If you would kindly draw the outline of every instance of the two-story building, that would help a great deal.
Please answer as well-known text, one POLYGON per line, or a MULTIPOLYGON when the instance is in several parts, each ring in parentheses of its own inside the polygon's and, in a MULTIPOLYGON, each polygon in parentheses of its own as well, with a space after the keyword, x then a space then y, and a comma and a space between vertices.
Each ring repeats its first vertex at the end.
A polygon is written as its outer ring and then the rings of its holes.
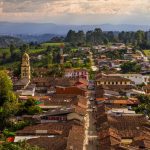
POLYGON ((131 85, 134 83, 129 79, 118 76, 104 76, 101 78, 96 80, 96 86, 103 85, 131 85))
POLYGON ((89 79, 89 75, 87 70, 85 69, 66 69, 65 71, 65 75, 64 76, 68 78, 82 78, 88 80, 89 79))
POLYGON ((143 83, 147 85, 150 81, 150 76, 149 75, 135 74, 111 74, 108 76, 114 76, 118 77, 116 76, 122 77, 128 79, 132 81, 137 85, 142 84, 143 83))

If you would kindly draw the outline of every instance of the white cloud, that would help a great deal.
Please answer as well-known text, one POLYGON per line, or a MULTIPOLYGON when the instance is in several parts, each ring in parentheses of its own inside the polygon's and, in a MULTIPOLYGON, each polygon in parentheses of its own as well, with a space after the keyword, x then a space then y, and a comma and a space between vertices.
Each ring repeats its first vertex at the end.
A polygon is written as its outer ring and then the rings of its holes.
POLYGON ((107 18, 109 23, 109 16, 111 21, 113 16, 115 19, 117 15, 120 19, 125 18, 129 18, 133 17, 138 16, 145 18, 150 18, 149 13, 150 15, 150 0, 0 0, 0 20, 8 20, 13 18, 14 20, 21 21, 44 21, 46 22, 50 20, 50 19, 55 20, 61 19, 63 21, 62 19, 67 17, 69 16, 71 20, 71 15, 75 17, 74 19, 78 20, 78 18, 91 17, 96 18, 97 16, 101 16, 101 19, 106 19, 102 16, 104 16, 107 18), (56 19, 53 18, 55 17, 56 19))
POLYGON ((3 0, 3 11, 5 12, 9 12, 13 13, 18 12, 28 12, 28 13, 41 11, 41 13, 44 12, 53 13, 58 14, 64 12, 64 13, 87 14, 129 14, 133 12, 135 11, 133 10, 139 10, 143 12, 144 14, 146 11, 150 11, 149 9, 144 9, 146 6, 146 8, 150 7, 149 0, 21 0, 3 0))

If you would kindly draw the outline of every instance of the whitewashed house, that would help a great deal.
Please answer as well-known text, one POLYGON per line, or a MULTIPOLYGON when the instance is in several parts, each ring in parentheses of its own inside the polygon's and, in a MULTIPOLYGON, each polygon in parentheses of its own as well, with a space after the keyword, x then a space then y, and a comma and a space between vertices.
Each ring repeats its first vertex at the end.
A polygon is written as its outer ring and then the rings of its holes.
POLYGON ((66 69, 65 71, 65 75, 64 76, 68 78, 82 78, 88 80, 89 78, 89 74, 87 70, 85 69, 66 69))

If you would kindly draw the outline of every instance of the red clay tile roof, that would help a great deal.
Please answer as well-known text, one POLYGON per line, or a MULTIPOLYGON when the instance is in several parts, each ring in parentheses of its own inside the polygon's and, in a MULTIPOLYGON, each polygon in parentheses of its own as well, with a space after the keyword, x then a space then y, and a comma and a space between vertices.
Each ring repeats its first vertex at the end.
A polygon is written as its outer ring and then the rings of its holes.
POLYGON ((78 106, 74 106, 75 110, 75 112, 79 114, 84 115, 86 114, 86 108, 82 108, 78 106))
POLYGON ((44 124, 40 124, 28 126, 23 129, 16 132, 16 135, 63 135, 68 136, 69 132, 70 128, 71 130, 72 124, 73 123, 46 123, 44 124))
POLYGON ((34 77, 31 82, 37 85, 38 86, 48 86, 46 87, 55 86, 73 86, 77 84, 79 82, 86 86, 88 85, 88 84, 87 80, 83 79, 65 78, 67 77, 61 78, 45 77, 34 77))
POLYGON ((119 132, 120 135, 121 133, 121 137, 127 138, 131 138, 137 136, 139 133, 138 128, 142 126, 143 124, 143 122, 147 122, 146 118, 142 115, 135 115, 125 116, 127 115, 121 116, 112 116, 108 115, 108 124, 112 127, 116 128, 119 132))
POLYGON ((133 142, 132 145, 133 146, 137 147, 150 148, 150 127, 143 127, 141 128, 140 129, 140 135, 137 137, 135 137, 133 142))
POLYGON ((88 72, 87 69, 74 69, 70 68, 72 69, 65 69, 65 72, 88 72))
POLYGON ((84 128, 81 126, 74 125, 70 131, 69 134, 67 142, 67 150, 73 149, 78 150, 82 150, 83 148, 84 134, 84 128))
POLYGON ((99 137, 100 138, 99 141, 100 149, 104 150, 108 150, 115 149, 114 147, 118 146, 120 144, 121 140, 121 138, 117 130, 115 129, 110 128, 105 130, 104 130, 100 132, 99 137))
POLYGON ((66 150, 67 142, 67 138, 59 137, 55 137, 51 138, 47 137, 38 137, 40 138, 35 138, 27 140, 27 144, 28 143, 35 146, 35 145, 39 147, 44 149, 45 150, 66 150))
POLYGON ((121 105, 119 104, 124 105, 132 105, 139 104, 139 101, 137 100, 133 100, 127 99, 129 100, 106 100, 105 103, 116 104, 118 104, 121 105))
POLYGON ((69 87, 65 87, 57 86, 56 89, 56 94, 69 94, 80 95, 84 96, 85 95, 87 91, 83 89, 73 86, 69 87))
POLYGON ((100 140, 107 137, 113 137, 119 140, 120 141, 121 140, 121 136, 119 134, 118 130, 114 128, 108 128, 108 129, 100 131, 99 136, 99 138, 100 140))
POLYGON ((96 86, 95 92, 96 94, 96 98, 100 98, 104 96, 105 90, 115 91, 118 92, 126 90, 135 89, 135 86, 129 85, 98 85, 100 86, 96 86))
POLYGON ((96 101, 104 101, 108 98, 96 98, 96 101))
POLYGON ((131 80, 129 80, 129 79, 118 76, 105 76, 101 78, 100 78, 97 80, 96 81, 106 82, 104 81, 109 82, 109 81, 116 82, 131 82, 131 80))

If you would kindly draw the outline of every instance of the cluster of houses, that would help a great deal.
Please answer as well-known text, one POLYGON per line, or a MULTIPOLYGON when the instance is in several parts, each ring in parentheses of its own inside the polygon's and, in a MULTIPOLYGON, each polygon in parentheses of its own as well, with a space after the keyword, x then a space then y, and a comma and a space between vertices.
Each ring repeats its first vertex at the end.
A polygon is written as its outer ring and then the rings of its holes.
POLYGON ((47 74, 48 69, 44 68, 38 68, 37 71, 38 76, 31 78, 30 67, 30 63, 29 56, 26 52, 22 57, 21 72, 21 79, 14 82, 14 88, 15 92, 19 95, 19 101, 26 101, 31 97, 35 99, 40 107, 41 107, 43 111, 41 114, 31 115, 24 115, 16 118, 20 120, 29 120, 34 124, 29 126, 28 126, 21 130, 17 131, 15 137, 14 142, 25 140, 32 145, 36 145, 47 150, 51 149, 56 150, 64 149, 71 150, 71 149, 82 150, 83 148, 84 136, 85 120, 87 105, 88 87, 88 83, 89 77, 87 69, 66 69, 63 77, 48 77, 47 74))
POLYGON ((114 60, 107 58, 104 52, 127 48, 123 43, 116 43, 109 47, 101 45, 92 47, 92 48, 100 54, 93 57, 93 53, 91 53, 89 47, 81 47, 80 50, 90 53, 90 59, 94 57, 95 64, 99 71, 96 71, 94 80, 90 80, 88 71, 85 69, 77 69, 73 68, 65 69, 64 77, 52 77, 48 76, 48 68, 33 68, 37 75, 36 77, 31 77, 30 60, 29 55, 25 52, 22 58, 21 71, 21 79, 17 80, 14 80, 14 90, 19 96, 19 101, 26 101, 32 97, 38 102, 39 107, 44 111, 40 114, 32 115, 26 115, 18 117, 19 120, 29 120, 33 122, 33 125, 27 126, 23 129, 16 132, 14 142, 17 142, 21 140, 26 140, 29 144, 38 146, 47 150, 51 149, 56 150, 82 150, 84 146, 85 136, 85 125, 88 107, 88 100, 91 90, 94 95, 92 110, 92 114, 95 121, 93 123, 96 128, 98 145, 97 144, 97 149, 102 150, 122 150, 145 149, 150 149, 150 124, 147 116, 143 114, 138 114, 131 108, 139 106, 140 102, 137 98, 137 95, 141 94, 150 95, 150 76, 148 73, 150 66, 148 59, 140 52, 133 53, 131 48, 128 48, 127 52, 122 60, 114 60), (131 60, 136 60, 142 67, 142 71, 138 74, 123 74, 119 72, 121 64, 131 60), (100 70, 105 66, 109 67, 109 71, 103 72, 100 70))
POLYGON ((113 43, 113 44, 109 46, 103 45, 92 46, 94 47, 92 48, 98 52, 103 52, 112 51, 120 49, 125 49, 126 47, 127 46, 123 43, 113 43))
POLYGON ((138 99, 137 100, 137 95, 142 94, 149 95, 150 80, 150 76, 148 75, 143 76, 139 74, 104 74, 100 73, 96 75, 95 86, 95 97, 96 109, 94 110, 94 114, 96 127, 98 134, 100 150, 104 150, 105 149, 110 150, 114 149, 121 150, 144 149, 150 149, 150 125, 148 116, 142 114, 138 114, 132 110, 133 107, 137 107, 140 103, 138 99), (139 90, 137 87, 140 83, 145 83, 145 86, 139 90))
POLYGON ((96 63, 99 69, 102 69, 104 66, 108 68, 113 70, 120 71, 120 65, 128 61, 134 61, 138 62, 139 65, 141 65, 141 73, 149 72, 150 70, 149 58, 146 56, 140 51, 135 51, 131 48, 133 47, 127 47, 122 43, 116 43, 111 46, 108 46, 110 47, 104 45, 94 46, 93 47, 95 54, 94 56, 95 60, 96 63), (106 56, 105 54, 108 52, 118 51, 118 52, 122 50, 126 50, 125 54, 124 52, 122 58, 124 59, 112 59, 106 56))
MULTIPOLYGON (((101 71, 97 72, 95 78, 95 106, 93 110, 94 111, 93 116, 95 119, 95 123, 97 131, 99 144, 98 143, 99 150, 119 150, 150 149, 150 125, 149 118, 147 114, 143 112, 143 114, 137 114, 133 108, 137 107, 141 103, 137 97, 139 95, 150 95, 150 75, 148 72, 150 69, 150 64, 148 59, 144 55, 137 51, 136 57, 134 54, 130 53, 131 58, 127 58, 127 54, 124 54, 125 59, 121 60, 113 60, 108 58, 103 54, 98 58, 97 56, 96 62, 99 67, 99 71, 104 66, 108 66, 109 69, 117 69, 114 71, 101 71), (134 60, 142 65, 142 73, 133 73, 123 74, 119 72, 120 66, 123 62, 129 61, 130 60, 134 60)), ((105 47, 94 47, 100 49, 104 51, 105 47)))

